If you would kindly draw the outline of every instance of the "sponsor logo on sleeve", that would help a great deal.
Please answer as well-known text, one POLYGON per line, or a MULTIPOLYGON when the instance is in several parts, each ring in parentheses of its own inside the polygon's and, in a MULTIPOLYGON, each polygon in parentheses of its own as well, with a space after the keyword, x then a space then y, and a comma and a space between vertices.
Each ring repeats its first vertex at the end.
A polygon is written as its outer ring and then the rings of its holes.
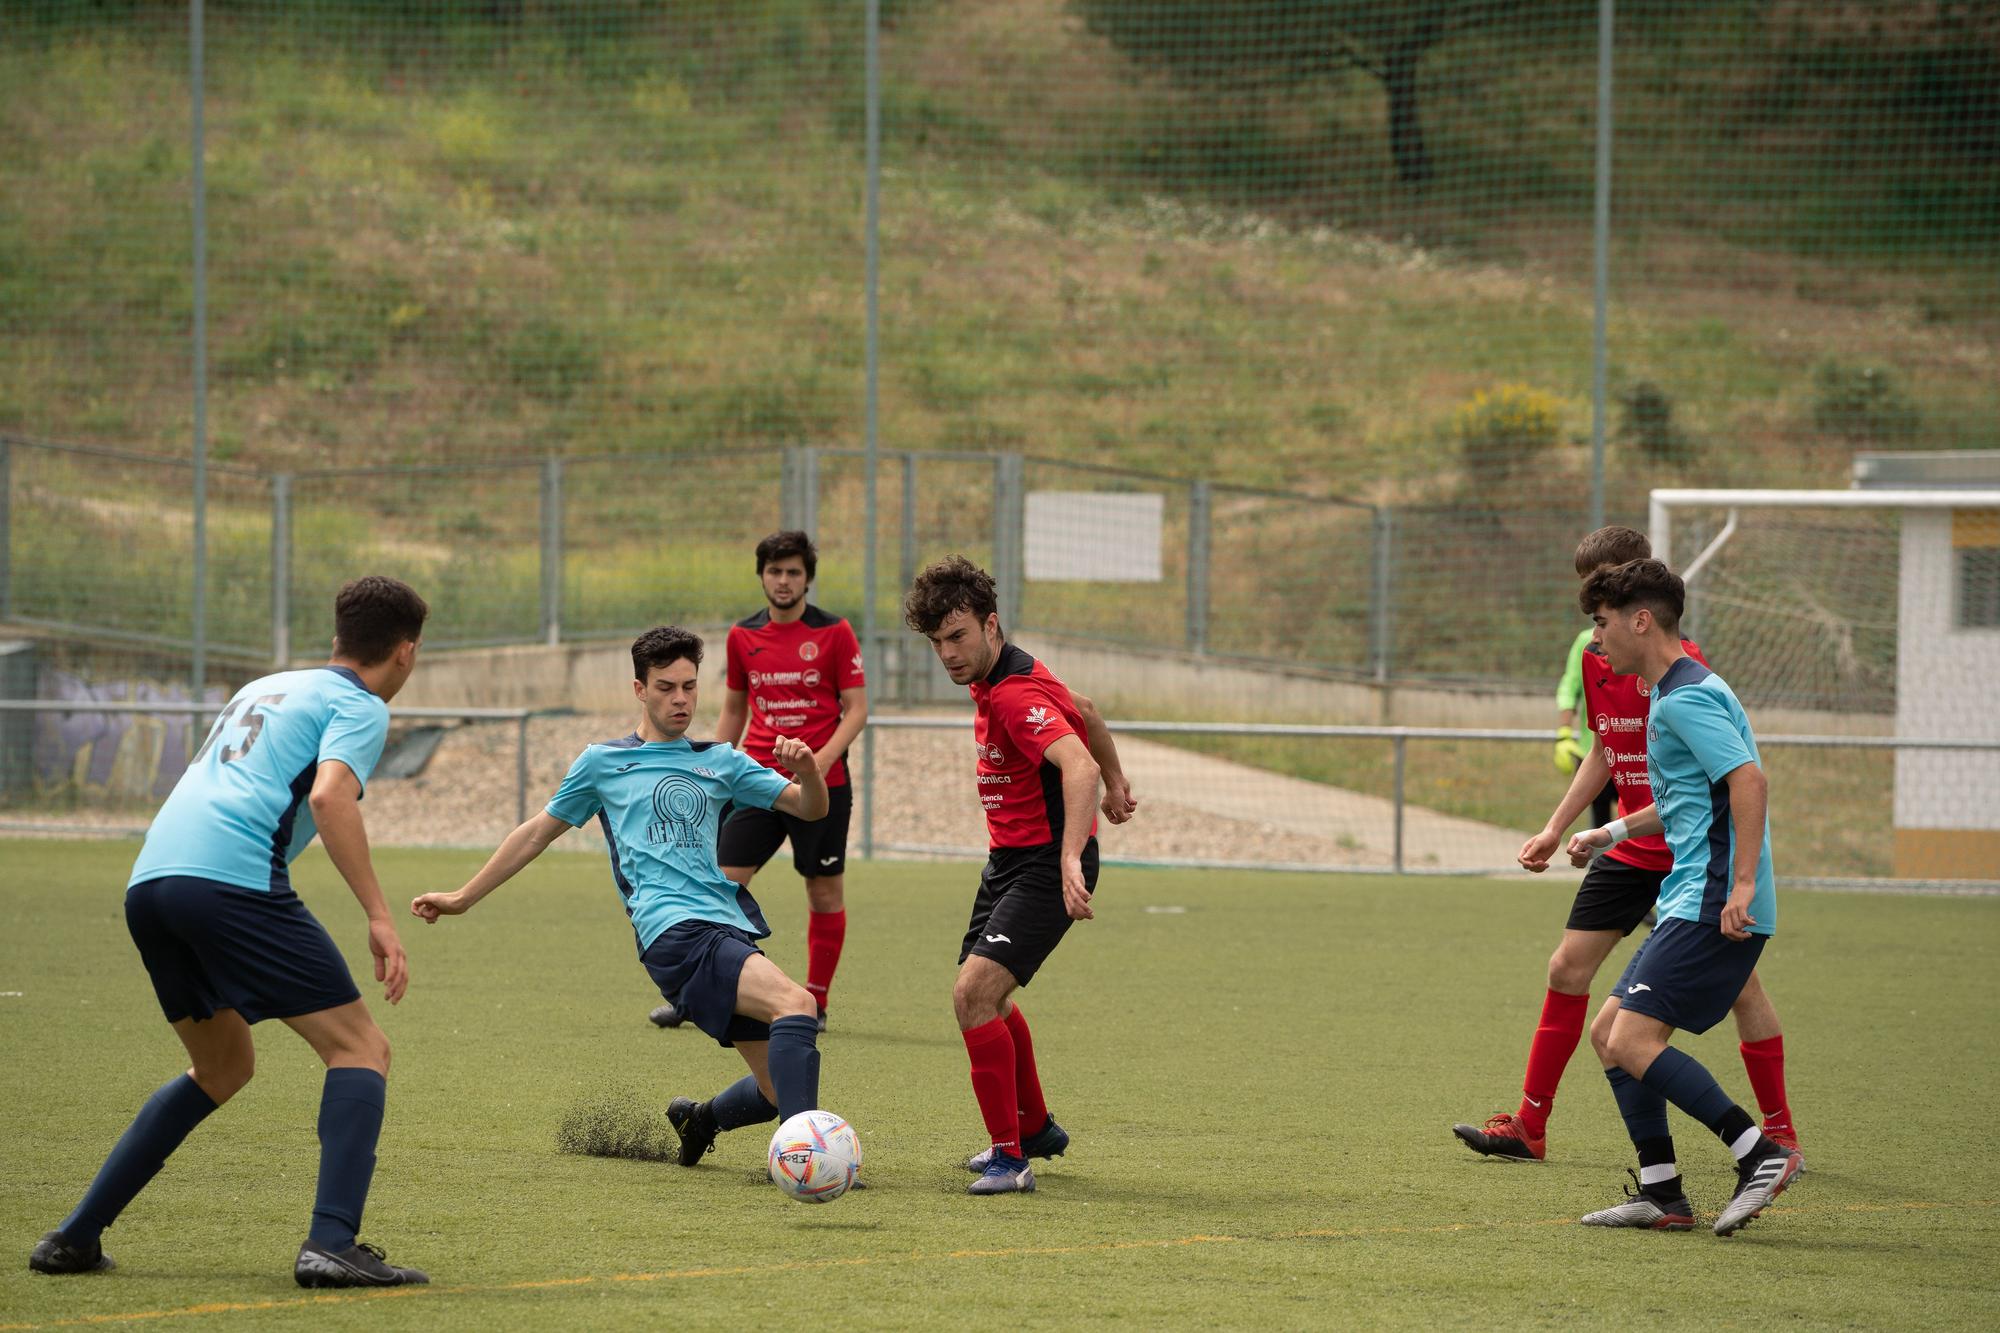
POLYGON ((1037 734, 1055 720, 1048 707, 1036 706, 1028 709, 1025 715, 1025 720, 1032 725, 1034 732, 1037 734))

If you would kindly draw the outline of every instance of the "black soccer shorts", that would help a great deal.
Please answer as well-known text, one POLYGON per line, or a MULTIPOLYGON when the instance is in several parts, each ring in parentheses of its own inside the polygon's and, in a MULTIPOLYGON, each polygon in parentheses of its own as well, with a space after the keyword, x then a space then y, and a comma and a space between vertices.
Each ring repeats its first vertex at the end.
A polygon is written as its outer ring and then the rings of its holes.
MULTIPOLYGON (((975 954, 1006 967, 1025 988, 1073 923, 1063 904, 1059 844, 1050 843, 1031 848, 993 848, 981 874, 980 885, 958 963, 975 954)), ((1081 859, 1086 887, 1094 892, 1099 870, 1097 839, 1087 840, 1081 859)))
POLYGON ((1567 923, 1567 929, 1582 931, 1616 930, 1622 935, 1629 935, 1655 906, 1667 872, 1640 868, 1601 854, 1592 861, 1577 891, 1567 923))
POLYGON ((718 831, 717 856, 718 866, 762 868, 788 838, 791 843, 795 868, 802 877, 829 877, 843 875, 847 838, 853 805, 853 788, 849 783, 829 788, 829 811, 821 820, 804 820, 778 811, 733 805, 718 831))

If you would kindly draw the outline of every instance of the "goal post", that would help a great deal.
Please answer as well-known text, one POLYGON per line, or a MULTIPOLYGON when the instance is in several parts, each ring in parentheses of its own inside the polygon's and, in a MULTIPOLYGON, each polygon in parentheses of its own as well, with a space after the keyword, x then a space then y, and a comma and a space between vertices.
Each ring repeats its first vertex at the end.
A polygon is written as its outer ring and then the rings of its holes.
MULTIPOLYGON (((1798 800, 1820 795, 1878 809, 1882 818, 1857 819, 1857 837, 1883 843, 1884 871, 1899 878, 2000 878, 2000 749, 1927 748, 1923 743, 2000 742, 2000 710, 1991 706, 1996 665, 2000 665, 2000 486, 1843 490, 1683 488, 1651 491, 1649 517, 1654 554, 1681 572, 1689 591, 1683 627, 1744 702, 1761 734, 1876 735, 1918 743, 1894 748, 1892 764, 1860 752, 1824 752, 1797 764, 1798 800)), ((1774 791, 1773 834, 1783 816, 1774 791)))

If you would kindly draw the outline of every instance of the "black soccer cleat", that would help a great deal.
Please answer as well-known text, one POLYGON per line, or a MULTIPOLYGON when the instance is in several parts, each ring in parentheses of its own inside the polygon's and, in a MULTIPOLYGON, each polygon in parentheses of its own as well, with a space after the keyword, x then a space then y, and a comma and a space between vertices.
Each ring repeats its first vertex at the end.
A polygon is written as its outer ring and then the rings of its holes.
POLYGON ((685 1013, 670 1001, 663 1003, 649 1012, 649 1019, 657 1026, 664 1029, 678 1028, 685 1020, 685 1013))
MULTIPOLYGON (((1024 1140, 1022 1146, 1022 1158, 1035 1157, 1050 1159, 1063 1155, 1070 1143, 1070 1135, 1050 1116, 1042 1130, 1024 1140)), ((985 1174, 994 1158, 994 1149, 990 1146, 966 1160, 964 1168, 975 1174, 985 1174)))
POLYGON ((44 1234, 31 1253, 27 1264, 32 1271, 53 1275, 62 1275, 106 1271, 115 1268, 115 1263, 102 1249, 100 1241, 92 1241, 86 1247, 70 1243, 59 1229, 44 1234))
POLYGON ((301 1288, 332 1288, 383 1287, 428 1284, 428 1275, 419 1270, 386 1264, 384 1251, 376 1246, 358 1242, 338 1252, 309 1240, 302 1244, 295 1262, 294 1279, 301 1288))
POLYGON ((824 1034, 827 1030, 827 1011, 824 1007, 820 1007, 817 1012, 816 1023, 816 1029, 819 1034, 824 1034))
POLYGON ((697 1103, 688 1097, 676 1097, 670 1103, 665 1114, 680 1139, 678 1162, 685 1167, 692 1167, 698 1164, 703 1155, 712 1151, 720 1131, 707 1102, 697 1103))

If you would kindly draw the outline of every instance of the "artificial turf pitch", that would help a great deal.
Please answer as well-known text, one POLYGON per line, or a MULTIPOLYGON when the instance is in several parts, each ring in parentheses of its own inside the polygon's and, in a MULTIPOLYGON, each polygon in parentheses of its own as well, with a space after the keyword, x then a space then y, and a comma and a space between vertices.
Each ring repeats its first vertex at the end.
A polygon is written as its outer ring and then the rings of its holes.
MULTIPOLYGON (((0 1330, 174 1318, 172 1326, 501 1328, 770 1326, 1526 1326, 1579 1323, 1992 1327, 2000 1318, 2000 1166, 1985 1145, 2000 1083, 2000 900, 1787 893, 1763 975, 1785 1021, 1791 1090, 1810 1173, 1739 1237, 1585 1230, 1573 1219, 1619 1199, 1630 1150, 1587 1044, 1569 1066, 1544 1165, 1486 1162, 1452 1140, 1447 1126, 1511 1107, 1570 890, 1559 883, 1106 869, 1095 921, 1076 928, 1023 995, 1052 1108, 1076 1139, 1029 1196, 970 1199, 958 1161, 984 1141, 948 999, 975 866, 856 863, 849 872, 850 931, 823 1051, 822 1101, 858 1126, 871 1188, 822 1207, 793 1203, 763 1180, 764 1131, 728 1134, 699 1169, 559 1153, 555 1134, 567 1111, 608 1098, 650 1115, 678 1092, 705 1097, 742 1072, 739 1059, 692 1030, 658 1031, 644 1017, 655 999, 600 857, 552 854, 461 920, 403 925, 413 981, 397 1009, 362 987, 394 1043, 389 1112, 363 1235, 434 1276, 425 1290, 314 1296, 289 1278, 313 1198, 320 1066, 279 1023, 259 1028, 259 1076, 191 1138, 105 1239, 115 1273, 56 1279, 28 1273, 26 1251, 67 1212, 146 1095, 182 1067, 122 923, 121 890, 132 843, 0 842, 0 1154, 0 1330)), ((365 977, 362 917, 317 848, 299 863, 300 890, 365 977)), ((376 861, 393 901, 462 882, 477 853, 382 851, 376 861)), ((1680 1158, 1705 1223, 1726 1199, 1734 1177, 1714 1137, 1675 1113, 1680 1158)), ((803 972, 805 904, 797 878, 779 864, 759 884, 780 965, 803 972)), ((1728 1024, 1686 1044, 1746 1104, 1748 1087, 1728 1024)), ((1600 998, 1630 945, 1599 976, 1600 998)))

